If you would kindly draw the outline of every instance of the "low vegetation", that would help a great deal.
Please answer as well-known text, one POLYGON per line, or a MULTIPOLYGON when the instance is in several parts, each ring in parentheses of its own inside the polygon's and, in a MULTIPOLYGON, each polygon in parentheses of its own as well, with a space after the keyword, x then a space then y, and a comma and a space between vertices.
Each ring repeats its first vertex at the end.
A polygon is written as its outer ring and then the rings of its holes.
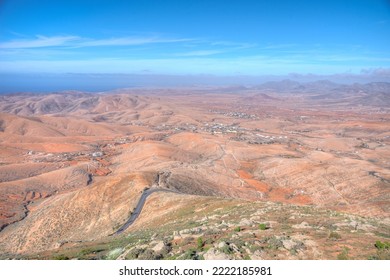
POLYGON ((366 219, 323 209, 268 203, 259 203, 241 202, 238 208, 235 201, 213 200, 202 198, 198 204, 189 204, 183 209, 170 216, 170 222, 166 222, 161 218, 150 224, 149 228, 130 230, 127 234, 111 237, 101 244, 92 244, 58 251, 43 258, 66 259, 140 259, 144 260, 177 259, 189 259, 193 260, 208 259, 312 259, 322 258, 344 260, 353 259, 389 259, 389 252, 390 240, 386 238, 377 241, 376 236, 382 236, 388 232, 389 227, 375 219, 366 219), (204 205, 207 200, 208 205, 194 215, 194 205, 204 205), (359 232, 355 231, 355 218, 362 226, 359 232), (287 217, 295 216, 295 219, 279 219, 281 211, 287 217), (225 208, 221 209, 222 204, 225 208))

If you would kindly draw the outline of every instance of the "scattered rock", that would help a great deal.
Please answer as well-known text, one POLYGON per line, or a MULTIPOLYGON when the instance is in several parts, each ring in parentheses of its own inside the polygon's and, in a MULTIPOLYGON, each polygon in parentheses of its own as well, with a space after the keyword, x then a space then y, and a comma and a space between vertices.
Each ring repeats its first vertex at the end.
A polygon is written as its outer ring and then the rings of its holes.
POLYGON ((239 237, 239 235, 237 234, 233 234, 231 238, 234 239, 240 238, 239 237))
POLYGON ((263 251, 257 250, 255 251, 251 254, 248 256, 253 260, 263 260, 265 257, 265 253, 263 251))
POLYGON ((238 246, 233 243, 232 242, 229 246, 234 252, 239 253, 240 251, 238 247, 238 246))
POLYGON ((286 239, 288 240, 282 240, 283 246, 285 249, 290 250, 294 248, 297 244, 296 242, 290 239, 286 239))
POLYGON ((306 222, 304 221, 300 224, 294 225, 291 227, 298 229, 304 229, 311 228, 311 226, 306 222))
POLYGON ((205 260, 230 260, 231 258, 230 256, 224 253, 220 252, 217 250, 213 248, 212 248, 208 250, 203 256, 205 260))
POLYGON ((165 243, 163 241, 159 241, 152 249, 153 251, 158 252, 162 250, 165 246, 165 243))
POLYGON ((102 157, 103 156, 103 152, 94 152, 93 154, 92 152, 92 157, 102 157))
POLYGON ((241 220, 239 224, 239 226, 251 226, 253 225, 253 221, 252 221, 248 219, 245 218, 241 220))

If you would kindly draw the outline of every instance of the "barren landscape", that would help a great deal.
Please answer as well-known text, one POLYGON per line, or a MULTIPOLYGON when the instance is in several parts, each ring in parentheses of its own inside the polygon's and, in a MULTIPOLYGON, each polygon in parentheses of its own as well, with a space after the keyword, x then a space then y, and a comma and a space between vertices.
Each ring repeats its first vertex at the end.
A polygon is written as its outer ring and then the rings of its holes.
POLYGON ((258 86, 216 87, 136 88, 97 93, 70 91, 46 93, 19 93, 0 96, 0 258, 158 259, 346 259, 389 258, 390 222, 390 83, 378 83, 342 85, 326 81, 302 83, 287 80, 262 84, 258 86), (136 207, 143 195, 145 201, 136 207))

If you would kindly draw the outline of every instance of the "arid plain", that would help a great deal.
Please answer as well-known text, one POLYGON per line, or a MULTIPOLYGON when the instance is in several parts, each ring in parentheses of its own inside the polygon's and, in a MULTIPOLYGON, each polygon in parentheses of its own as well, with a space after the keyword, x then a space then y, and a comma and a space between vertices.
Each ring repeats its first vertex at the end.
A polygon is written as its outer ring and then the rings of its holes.
POLYGON ((326 81, 303 83, 282 81, 265 83, 259 86, 126 89, 102 93, 66 92, 40 94, 22 93, 0 96, 0 258, 17 258, 208 259, 346 259, 389 258, 390 220, 390 83, 341 85, 326 81), (146 189, 172 190, 155 192, 147 198, 139 216, 131 226, 116 234, 133 213, 139 200, 146 189))

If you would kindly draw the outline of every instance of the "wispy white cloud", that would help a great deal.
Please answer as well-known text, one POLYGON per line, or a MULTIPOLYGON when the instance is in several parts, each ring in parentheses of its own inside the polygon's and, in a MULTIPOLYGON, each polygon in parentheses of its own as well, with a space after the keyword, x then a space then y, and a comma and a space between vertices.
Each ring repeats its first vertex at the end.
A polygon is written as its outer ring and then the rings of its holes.
POLYGON ((75 42, 81 38, 77 36, 55 36, 49 37, 37 35, 36 38, 32 39, 13 40, 6 42, 0 42, 0 48, 3 49, 14 49, 33 48, 52 47, 65 45, 71 42, 75 42))
POLYGON ((72 47, 76 48, 87 47, 112 46, 130 46, 150 44, 165 43, 176 43, 194 41, 194 39, 184 38, 173 38, 151 37, 125 37, 102 39, 98 39, 84 38, 77 36, 51 36, 53 37, 41 36, 39 35, 32 39, 24 39, 12 40, 5 42, 0 42, 0 49, 24 49, 35 48, 58 47, 72 47))
POLYGON ((296 72, 296 69, 306 69, 306 72, 332 71, 339 72, 350 68, 357 69, 373 67, 385 67, 390 63, 390 57, 386 54, 368 53, 360 50, 356 50, 350 46, 325 47, 317 46, 304 46, 293 44, 254 44, 225 41, 212 41, 190 38, 171 38, 161 35, 106 38, 88 38, 77 36, 37 36, 31 39, 21 38, 0 43, 0 68, 14 71, 51 72, 94 72, 109 71, 117 73, 133 73, 149 69, 155 73, 201 73, 224 74, 240 73, 249 74, 284 71, 285 73, 296 72), (116 46, 115 51, 111 48, 104 46, 116 46))
POLYGON ((85 39, 79 42, 76 42, 75 47, 83 47, 104 46, 124 46, 143 45, 147 44, 166 43, 176 43, 193 41, 195 39, 181 38, 177 39, 173 38, 148 37, 147 37, 119 37, 121 38, 98 39, 99 40, 89 39, 85 39))
POLYGON ((257 46, 257 44, 253 43, 240 42, 224 41, 214 41, 210 43, 210 45, 215 46, 223 46, 239 48, 252 48, 257 46))
POLYGON ((283 49, 289 49, 299 46, 298 44, 270 44, 260 48, 261 49, 268 49, 272 50, 283 49))
POLYGON ((194 57, 209 56, 217 54, 228 53, 236 52, 241 50, 253 48, 257 46, 257 44, 245 43, 240 42, 222 41, 214 41, 200 40, 196 40, 194 45, 192 46, 195 50, 186 51, 174 53, 173 56, 182 57, 194 57))
MULTIPOLYGON (((111 47, 126 47, 167 44, 174 44, 175 48, 167 48, 162 52, 163 56, 180 57, 198 57, 211 56, 216 54, 236 52, 240 50, 254 47, 255 44, 225 41, 209 41, 196 38, 176 38, 154 35, 146 36, 128 36, 108 38, 99 38, 99 39, 76 36, 37 36, 33 38, 27 39, 26 38, 0 42, 0 55, 9 54, 7 60, 14 59, 28 59, 28 55, 31 54, 31 59, 35 59, 39 57, 47 57, 51 56, 54 59, 61 59, 61 55, 71 56, 73 51, 74 57, 79 57, 81 53, 77 49, 88 48, 111 47)), ((148 55, 141 50, 132 49, 131 54, 126 48, 122 48, 127 52, 122 54, 124 59, 135 52, 141 55, 148 55)), ((90 52, 91 55, 100 56, 105 55, 106 49, 100 49, 95 52, 90 52)), ((150 53, 154 52, 149 48, 150 53)))
POLYGON ((227 52, 227 50, 195 50, 197 51, 193 51, 178 53, 174 54, 174 56, 184 56, 208 56, 223 53, 227 52))

